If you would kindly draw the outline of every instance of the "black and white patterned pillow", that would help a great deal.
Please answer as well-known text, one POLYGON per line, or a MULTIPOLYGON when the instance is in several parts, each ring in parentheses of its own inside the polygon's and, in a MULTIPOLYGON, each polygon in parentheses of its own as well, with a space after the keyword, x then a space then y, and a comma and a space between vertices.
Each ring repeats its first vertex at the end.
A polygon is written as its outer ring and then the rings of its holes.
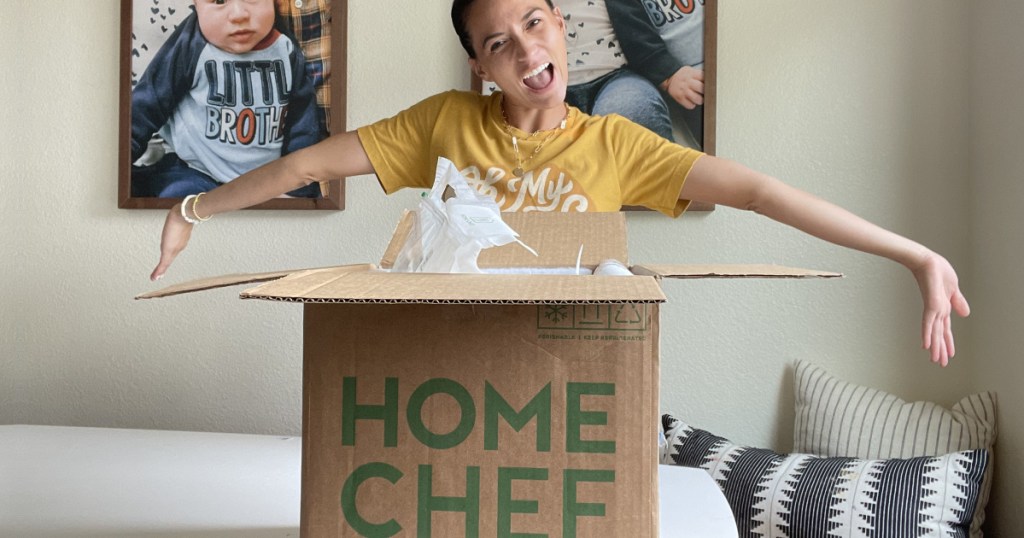
POLYGON ((661 417, 668 443, 661 456, 661 463, 705 469, 718 483, 733 510, 740 537, 802 538, 863 537, 903 538, 918 537, 966 538, 979 494, 981 481, 989 456, 988 451, 983 449, 952 453, 940 456, 905 459, 869 460, 844 457, 828 458, 805 454, 779 454, 769 450, 735 445, 726 439, 688 425, 668 414, 661 417))

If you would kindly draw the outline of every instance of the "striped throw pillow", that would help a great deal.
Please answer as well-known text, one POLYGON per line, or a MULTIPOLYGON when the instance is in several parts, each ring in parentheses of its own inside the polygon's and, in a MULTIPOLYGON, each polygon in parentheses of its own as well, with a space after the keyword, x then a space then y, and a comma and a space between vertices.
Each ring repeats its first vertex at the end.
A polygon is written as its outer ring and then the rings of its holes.
MULTIPOLYGON (((797 361, 795 367, 795 404, 794 451, 833 457, 837 456, 875 459, 937 456, 953 452, 977 449, 992 450, 996 437, 996 394, 986 392, 965 397, 949 409, 930 402, 907 402, 889 393, 839 380, 820 367, 805 361, 797 361)), ((991 460, 985 472, 976 513, 970 529, 970 538, 980 538, 985 508, 991 488, 993 466, 991 460)))

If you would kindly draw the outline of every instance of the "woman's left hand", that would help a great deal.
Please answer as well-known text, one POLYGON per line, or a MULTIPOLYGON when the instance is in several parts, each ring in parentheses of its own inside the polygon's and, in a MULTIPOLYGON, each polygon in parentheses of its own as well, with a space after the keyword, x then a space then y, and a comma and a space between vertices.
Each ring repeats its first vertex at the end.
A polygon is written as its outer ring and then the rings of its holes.
POLYGON ((967 301, 959 289, 956 272, 946 259, 935 253, 929 253, 922 263, 911 269, 918 283, 924 304, 922 323, 922 347, 930 351, 932 361, 946 366, 955 353, 955 348, 951 325, 951 312, 955 312, 963 318, 970 314, 970 308, 967 301))

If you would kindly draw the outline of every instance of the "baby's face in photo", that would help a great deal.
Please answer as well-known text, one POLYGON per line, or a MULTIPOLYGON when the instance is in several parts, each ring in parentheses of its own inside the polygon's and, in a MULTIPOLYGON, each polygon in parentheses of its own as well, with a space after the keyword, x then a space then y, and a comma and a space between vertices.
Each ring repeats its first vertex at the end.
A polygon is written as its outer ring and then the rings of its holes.
POLYGON ((200 31, 211 44, 222 50, 237 54, 249 52, 269 34, 275 21, 275 9, 274 0, 194 0, 200 31))

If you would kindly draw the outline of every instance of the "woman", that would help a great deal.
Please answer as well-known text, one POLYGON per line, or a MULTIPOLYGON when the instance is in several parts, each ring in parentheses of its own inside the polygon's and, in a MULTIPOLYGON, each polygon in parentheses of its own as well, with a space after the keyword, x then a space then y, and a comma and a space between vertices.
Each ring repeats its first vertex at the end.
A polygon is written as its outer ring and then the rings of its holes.
POLYGON ((194 223, 220 213, 250 206, 314 181, 376 173, 386 193, 408 186, 428 187, 433 177, 433 166, 438 156, 449 157, 480 190, 492 196, 507 210, 612 211, 624 205, 643 205, 676 216, 694 199, 757 212, 833 243, 892 259, 908 268, 917 280, 924 302, 921 340, 934 362, 946 365, 955 352, 950 322, 951 310, 965 317, 970 309, 959 289, 955 271, 943 257, 914 242, 880 228, 840 208, 741 165, 673 144, 619 117, 590 117, 564 104, 567 75, 564 19, 549 0, 455 0, 452 10, 453 25, 469 55, 469 65, 482 80, 494 82, 502 91, 489 97, 454 91, 431 97, 396 116, 352 132, 338 134, 246 174, 198 198, 188 199, 168 212, 162 236, 160 260, 150 278, 160 278, 187 243, 194 223))

